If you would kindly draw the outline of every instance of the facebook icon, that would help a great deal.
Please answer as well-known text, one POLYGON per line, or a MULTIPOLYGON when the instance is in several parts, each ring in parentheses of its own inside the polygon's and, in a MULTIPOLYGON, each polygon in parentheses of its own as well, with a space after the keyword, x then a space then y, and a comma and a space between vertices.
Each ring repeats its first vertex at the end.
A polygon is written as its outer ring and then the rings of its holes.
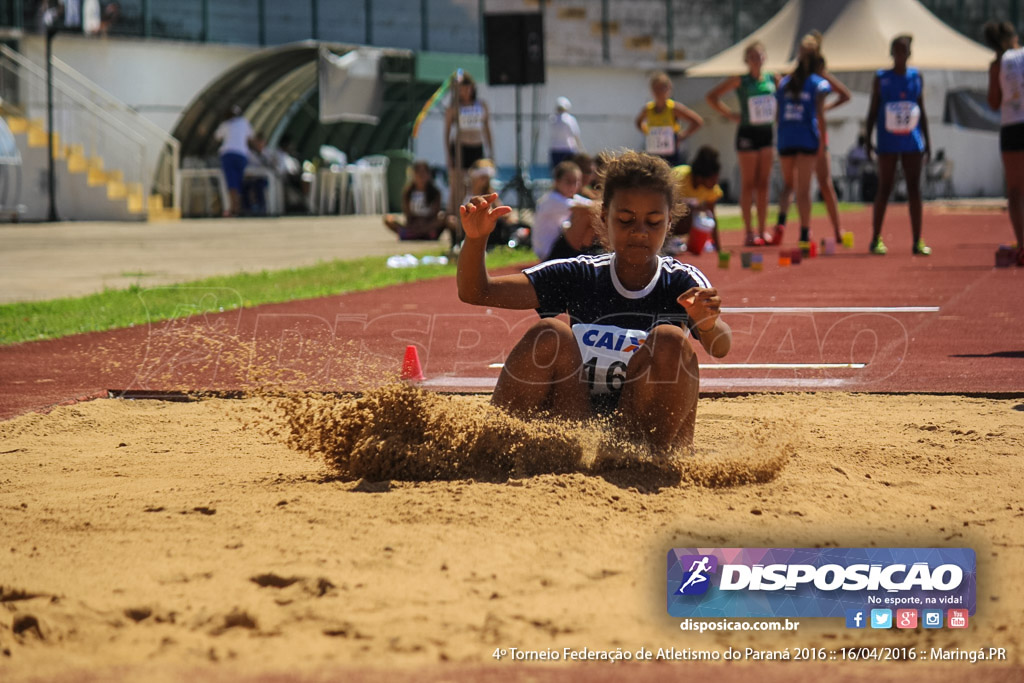
POLYGON ((846 609, 846 628, 866 628, 866 611, 863 609, 846 609))

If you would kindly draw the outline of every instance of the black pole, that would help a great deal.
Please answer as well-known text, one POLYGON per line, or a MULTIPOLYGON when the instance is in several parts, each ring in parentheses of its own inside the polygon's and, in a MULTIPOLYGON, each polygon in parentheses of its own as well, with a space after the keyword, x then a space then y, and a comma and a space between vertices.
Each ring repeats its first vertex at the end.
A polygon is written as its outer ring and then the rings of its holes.
POLYGON ((265 0, 258 0, 258 4, 257 8, 258 14, 258 38, 260 46, 266 46, 266 13, 265 0))
POLYGON ((365 0, 364 7, 365 25, 364 29, 365 43, 367 45, 372 45, 373 41, 373 20, 371 0, 365 0))
POLYGON ((523 189, 525 186, 525 180, 523 176, 523 169, 521 157, 521 118, 520 95, 521 85, 515 85, 515 128, 516 130, 515 143, 516 164, 517 172, 516 176, 519 181, 519 188, 517 191, 517 205, 519 220, 521 220, 523 205, 523 189))
POLYGON ((53 69, 52 44, 57 32, 56 21, 47 26, 46 45, 47 89, 47 126, 48 148, 48 178, 49 210, 48 221, 56 223, 59 219, 57 213, 55 188, 54 147, 54 118, 53 95, 53 69))

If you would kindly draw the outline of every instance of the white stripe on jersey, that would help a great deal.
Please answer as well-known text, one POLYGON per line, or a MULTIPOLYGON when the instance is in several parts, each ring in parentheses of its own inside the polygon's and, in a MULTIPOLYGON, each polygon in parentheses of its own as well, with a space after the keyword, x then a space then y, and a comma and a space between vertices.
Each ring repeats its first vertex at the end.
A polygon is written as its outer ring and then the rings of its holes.
POLYGON ((690 275, 701 287, 709 288, 713 287, 707 278, 697 267, 690 264, 683 263, 671 257, 662 257, 661 267, 670 273, 674 271, 683 271, 690 275))
POLYGON ((545 261, 536 265, 523 270, 523 273, 529 274, 553 264, 560 264, 574 261, 583 262, 588 262, 593 266, 598 267, 610 265, 613 254, 608 253, 597 255, 583 255, 571 258, 545 261))

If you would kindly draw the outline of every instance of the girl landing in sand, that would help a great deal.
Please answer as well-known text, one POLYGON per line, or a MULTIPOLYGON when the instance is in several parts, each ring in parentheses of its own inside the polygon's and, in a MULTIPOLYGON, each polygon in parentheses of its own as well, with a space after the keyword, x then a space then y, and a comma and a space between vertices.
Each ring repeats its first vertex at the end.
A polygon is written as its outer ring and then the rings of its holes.
POLYGON ((498 195, 477 196, 460 208, 466 239, 458 263, 458 296, 467 303, 513 309, 537 309, 542 319, 534 324, 508 355, 491 401, 515 415, 531 416, 543 411, 554 417, 581 419, 605 412, 633 438, 663 452, 692 446, 699 382, 697 357, 687 338, 692 335, 715 358, 725 357, 731 346, 731 330, 719 317, 721 298, 697 268, 659 255, 672 221, 681 211, 670 167, 662 159, 628 151, 608 162, 603 173, 603 202, 596 230, 611 253, 545 262, 514 275, 490 277, 485 264, 486 241, 497 220, 512 210, 496 204, 498 195), (553 317, 567 313, 571 325, 553 317))

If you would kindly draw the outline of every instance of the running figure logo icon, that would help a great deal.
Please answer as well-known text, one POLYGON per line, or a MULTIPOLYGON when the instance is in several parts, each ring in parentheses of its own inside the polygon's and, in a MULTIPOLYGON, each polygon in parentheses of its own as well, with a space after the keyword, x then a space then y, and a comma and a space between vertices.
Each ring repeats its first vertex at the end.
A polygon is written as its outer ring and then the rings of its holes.
POLYGON ((689 567, 676 594, 685 595, 698 595, 706 593, 711 584, 709 575, 717 571, 718 559, 715 555, 689 555, 680 557, 680 567, 689 567))

